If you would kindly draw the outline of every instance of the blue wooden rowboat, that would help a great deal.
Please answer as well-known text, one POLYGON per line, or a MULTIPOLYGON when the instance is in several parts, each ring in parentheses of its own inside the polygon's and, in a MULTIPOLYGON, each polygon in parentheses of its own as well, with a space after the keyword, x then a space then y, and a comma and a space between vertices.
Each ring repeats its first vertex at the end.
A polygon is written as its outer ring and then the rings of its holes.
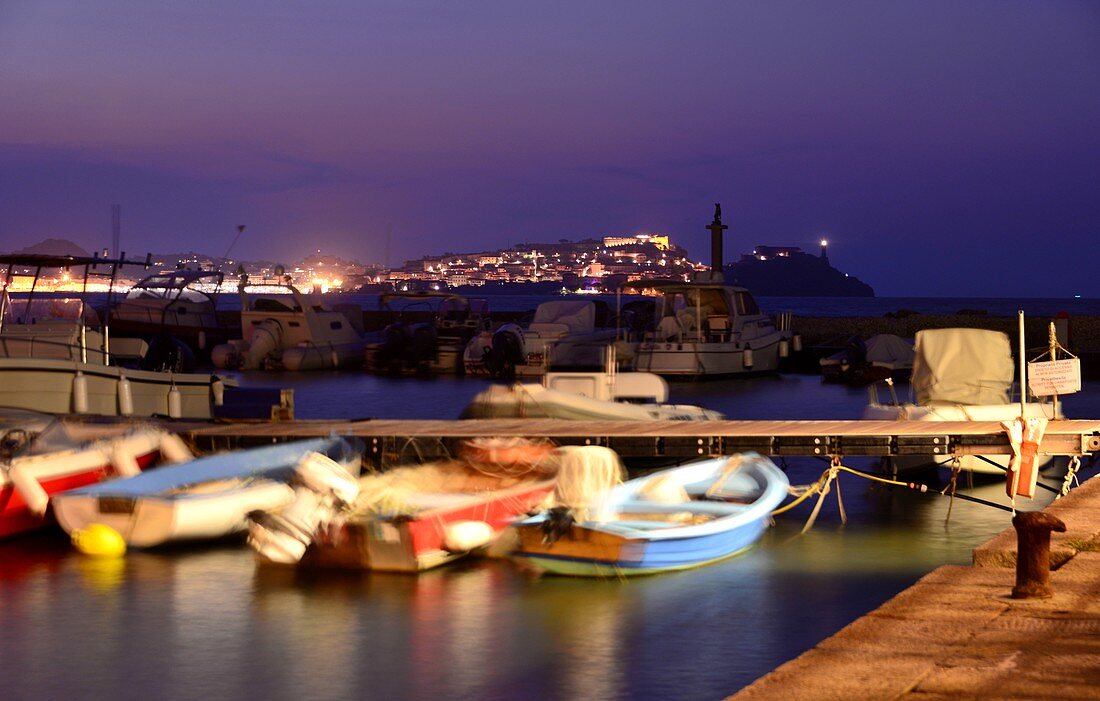
POLYGON ((245 529, 249 511, 281 507, 294 499, 294 491, 288 484, 301 462, 316 453, 330 458, 354 475, 358 475, 361 453, 344 438, 330 437, 305 440, 212 455, 147 471, 133 477, 105 482, 55 495, 50 503, 59 524, 70 534, 93 523, 107 525, 117 531, 129 546, 150 547, 173 541, 222 537, 245 529))
POLYGON ((519 543, 514 555, 549 573, 579 576, 625 576, 654 574, 703 566, 741 553, 757 542, 770 523, 770 514, 788 494, 788 478, 771 460, 754 452, 707 460, 656 473, 615 486, 592 502, 588 517, 578 522, 562 509, 551 509, 515 524, 519 543))

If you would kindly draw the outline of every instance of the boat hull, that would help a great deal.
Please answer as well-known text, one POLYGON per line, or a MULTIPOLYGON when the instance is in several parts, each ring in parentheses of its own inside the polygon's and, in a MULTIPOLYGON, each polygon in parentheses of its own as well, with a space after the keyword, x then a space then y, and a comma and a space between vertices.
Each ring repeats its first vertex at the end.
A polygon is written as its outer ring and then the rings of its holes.
POLYGON ((452 552, 445 547, 448 526, 465 521, 480 521, 486 523, 496 532, 503 530, 517 518, 539 505, 554 486, 552 481, 540 481, 487 493, 452 506, 444 506, 419 512, 412 517, 399 519, 353 518, 311 543, 301 564, 308 566, 401 572, 418 572, 436 567, 463 556, 466 552, 452 552))
POLYGON ((658 420, 719 420, 724 418, 722 414, 694 406, 647 403, 630 403, 598 399, 546 388, 541 385, 523 383, 511 386, 493 385, 475 396, 463 414, 464 418, 550 418, 566 420, 614 420, 635 421, 658 420))
POLYGON ((732 342, 672 341, 667 342, 647 341, 640 343, 635 352, 635 369, 668 377, 714 377, 773 372, 778 370, 780 358, 780 343, 785 337, 780 331, 745 344, 732 342), (745 357, 746 346, 752 350, 752 363, 746 366, 745 357))
POLYGON ((197 373, 179 374, 126 369, 113 366, 59 360, 0 358, 0 406, 57 414, 75 413, 74 388, 77 371, 85 378, 87 390, 87 414, 113 416, 120 415, 120 378, 125 377, 129 385, 134 416, 171 416, 170 395, 173 386, 178 391, 180 400, 180 418, 208 419, 213 417, 215 398, 214 384, 219 381, 227 385, 236 384, 231 380, 220 380, 214 375, 197 373))
POLYGON ((55 517, 68 534, 96 522, 112 526, 130 546, 151 547, 171 541, 217 538, 244 531, 249 511, 278 509, 294 500, 293 489, 287 484, 301 460, 314 452, 332 452, 349 471, 358 471, 358 455, 344 455, 352 450, 341 438, 307 440, 209 456, 143 473, 137 476, 61 494, 53 502, 55 517))
POLYGON ((732 531, 700 537, 659 541, 649 541, 596 532, 575 525, 568 534, 551 545, 544 544, 541 528, 529 525, 517 528, 522 548, 515 554, 547 573, 576 576, 606 577, 650 575, 696 568, 723 561, 748 551, 759 539, 766 528, 766 522, 761 520, 732 531))
POLYGON ((513 555, 547 573, 580 576, 627 576, 656 574, 705 566, 742 553, 756 543, 766 530, 772 511, 786 498, 788 479, 769 459, 750 452, 741 456, 706 460, 632 480, 591 499, 588 511, 592 520, 570 521, 566 527, 551 513, 538 514, 514 525, 519 543, 513 555), (682 493, 681 499, 667 499, 669 486, 682 493))
POLYGON ((42 528, 47 522, 42 514, 32 507, 27 497, 11 478, 12 469, 21 470, 38 484, 48 497, 90 485, 120 474, 112 464, 117 458, 117 451, 121 450, 133 458, 142 470, 157 459, 162 433, 152 431, 139 433, 110 441, 103 441, 77 448, 40 455, 14 459, 7 470, 0 471, 0 539, 42 528))
POLYGON ((293 490, 283 482, 260 481, 247 486, 211 494, 188 496, 183 498, 143 497, 123 497, 79 495, 57 499, 55 513, 60 524, 69 533, 93 523, 109 526, 119 533, 128 545, 136 547, 154 547, 172 541, 215 539, 243 532, 247 525, 247 515, 250 511, 276 509, 286 505, 294 498, 293 490))

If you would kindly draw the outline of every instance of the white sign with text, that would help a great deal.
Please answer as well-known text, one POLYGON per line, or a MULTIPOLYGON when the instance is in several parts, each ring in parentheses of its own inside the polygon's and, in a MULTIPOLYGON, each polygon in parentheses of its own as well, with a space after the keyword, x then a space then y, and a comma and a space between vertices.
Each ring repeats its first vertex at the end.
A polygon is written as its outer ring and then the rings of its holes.
POLYGON ((1081 390, 1081 372, 1079 358, 1038 362, 1028 363, 1028 383, 1031 393, 1037 396, 1074 393, 1081 390))

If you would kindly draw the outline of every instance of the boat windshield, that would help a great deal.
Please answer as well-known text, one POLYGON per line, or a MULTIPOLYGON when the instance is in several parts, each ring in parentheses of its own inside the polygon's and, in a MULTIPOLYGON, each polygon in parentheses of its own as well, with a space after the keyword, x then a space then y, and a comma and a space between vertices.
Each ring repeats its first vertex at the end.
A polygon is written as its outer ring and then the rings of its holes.
POLYGON ((98 316, 94 309, 84 304, 82 300, 74 298, 56 298, 50 299, 38 297, 33 299, 9 298, 4 306, 4 324, 34 324, 60 320, 75 321, 83 319, 85 326, 96 327, 99 323, 98 316))
POLYGON ((746 291, 737 291, 735 294, 739 314, 744 315, 759 315, 761 312, 759 307, 750 293, 746 291))
POLYGON ((663 297, 663 303, 660 312, 661 316, 677 316, 683 313, 694 314, 696 309, 699 308, 703 317, 714 315, 728 316, 730 312, 722 289, 716 288, 705 288, 693 289, 668 290, 663 297))

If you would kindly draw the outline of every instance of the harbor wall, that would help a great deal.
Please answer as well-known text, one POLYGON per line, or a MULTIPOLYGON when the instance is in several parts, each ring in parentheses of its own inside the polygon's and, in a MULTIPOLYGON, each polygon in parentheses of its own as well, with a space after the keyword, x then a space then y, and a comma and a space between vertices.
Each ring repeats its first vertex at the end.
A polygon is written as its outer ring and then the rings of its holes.
POLYGON ((739 701, 771 699, 818 701, 825 699, 869 699, 1025 698, 1097 699, 1100 686, 1100 530, 1100 477, 1093 477, 1044 510, 1066 523, 1066 533, 1054 533, 1050 555, 1052 598, 1013 599, 1009 596, 1015 583, 1016 533, 1010 527, 975 550, 973 566, 943 565, 866 616, 860 618, 806 652, 750 684, 730 698, 739 701))

